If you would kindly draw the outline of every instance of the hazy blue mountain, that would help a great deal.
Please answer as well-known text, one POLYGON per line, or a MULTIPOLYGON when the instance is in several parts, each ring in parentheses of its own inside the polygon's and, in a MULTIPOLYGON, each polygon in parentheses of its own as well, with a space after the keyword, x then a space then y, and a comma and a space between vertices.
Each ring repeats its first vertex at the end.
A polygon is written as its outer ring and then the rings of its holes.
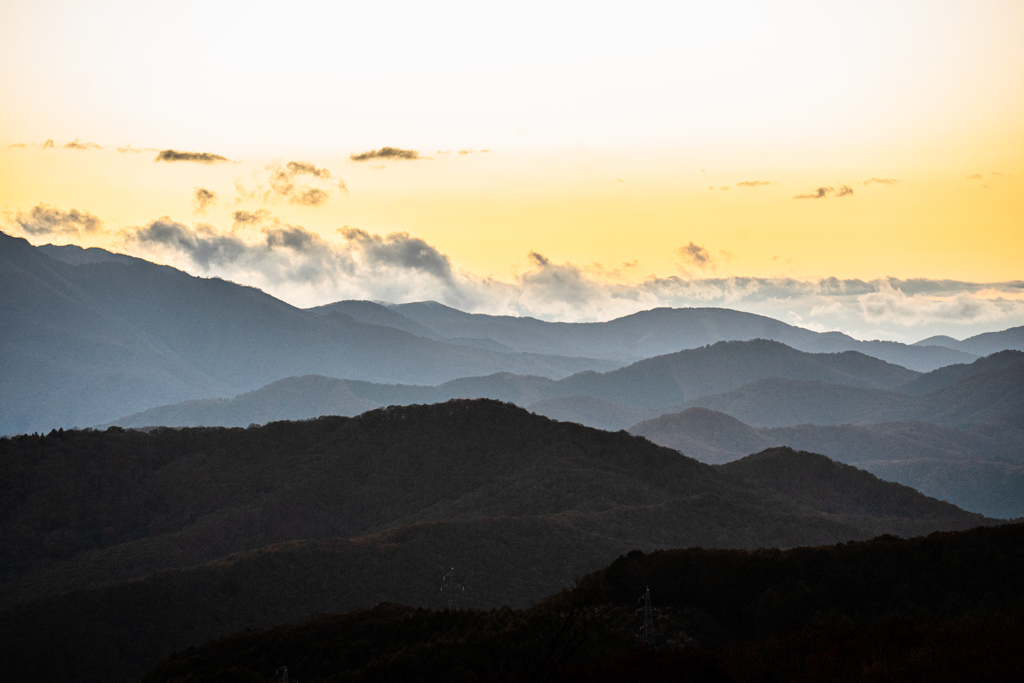
POLYGON ((604 373, 584 372, 559 380, 505 373, 457 379, 435 386, 384 385, 320 378, 299 378, 272 384, 243 396, 160 407, 123 417, 112 423, 122 426, 189 426, 208 425, 241 426, 273 420, 315 417, 327 414, 355 415, 370 407, 440 402, 453 398, 489 398, 510 402, 555 418, 607 429, 623 429, 643 419, 670 412, 685 401, 733 390, 760 379, 783 376, 855 387, 898 387, 920 374, 853 351, 834 354, 807 354, 772 341, 756 340, 747 342, 724 342, 641 361, 622 369, 604 373))
POLYGON ((363 323, 336 311, 321 315, 298 309, 257 290, 215 278, 196 278, 176 269, 95 249, 83 250, 76 247, 33 248, 27 241, 0 233, 0 434, 94 424, 149 407, 192 399, 234 395, 286 377, 315 373, 368 381, 434 384, 455 378, 505 371, 561 378, 584 369, 611 369, 621 365, 612 361, 500 352, 433 341, 390 326, 363 323))
POLYGON ((867 471, 883 479, 910 486, 928 495, 992 517, 1011 518, 1024 516, 1024 414, 998 421, 989 421, 963 430, 920 422, 905 422, 824 426, 805 424, 799 426, 755 429, 730 416, 699 408, 693 408, 679 413, 665 415, 635 425, 629 431, 660 445, 674 448, 703 462, 719 464, 733 461, 769 447, 784 446, 814 452, 867 471))
MULTIPOLYGON (((938 345, 931 347, 879 341, 860 341, 839 332, 820 333, 797 327, 760 315, 719 308, 656 308, 602 323, 551 323, 527 317, 498 316, 471 314, 434 302, 420 302, 405 304, 388 304, 389 309, 429 329, 440 339, 460 338, 489 339, 515 350, 542 353, 556 353, 633 361, 724 341, 763 339, 774 340, 805 352, 830 353, 853 350, 919 371, 928 371, 947 364, 970 362, 976 355, 938 345)), ((357 302, 338 302, 347 306, 357 302)))
POLYGON ((1024 351, 1024 326, 999 331, 979 334, 961 341, 945 335, 934 336, 920 341, 914 345, 927 346, 940 346, 955 350, 980 356, 986 356, 1004 350, 1013 350, 1024 351))
POLYGON ((1024 359, 1024 352, 1014 350, 1000 351, 979 359, 969 364, 954 364, 940 368, 920 376, 900 387, 900 392, 915 395, 923 395, 950 386, 975 375, 1004 368, 1024 359))

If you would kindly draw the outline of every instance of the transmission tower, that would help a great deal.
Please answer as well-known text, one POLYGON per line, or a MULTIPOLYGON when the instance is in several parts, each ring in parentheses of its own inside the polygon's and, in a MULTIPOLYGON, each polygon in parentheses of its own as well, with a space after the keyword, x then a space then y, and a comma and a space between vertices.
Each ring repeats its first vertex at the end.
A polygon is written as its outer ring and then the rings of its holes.
POLYGON ((283 666, 277 669, 276 674, 281 676, 278 683, 298 683, 298 680, 289 677, 288 670, 287 666, 283 666))
POLYGON ((447 593, 447 609, 454 610, 458 608, 457 606, 458 592, 464 591, 464 587, 455 581, 455 574, 454 567, 451 567, 449 571, 444 575, 443 579, 445 583, 441 590, 447 593))
POLYGON ((642 606, 635 611, 643 614, 642 638, 644 645, 652 648, 656 648, 656 634, 654 624, 654 612, 660 613, 660 610, 651 606, 651 598, 649 586, 641 597, 637 600, 642 606))

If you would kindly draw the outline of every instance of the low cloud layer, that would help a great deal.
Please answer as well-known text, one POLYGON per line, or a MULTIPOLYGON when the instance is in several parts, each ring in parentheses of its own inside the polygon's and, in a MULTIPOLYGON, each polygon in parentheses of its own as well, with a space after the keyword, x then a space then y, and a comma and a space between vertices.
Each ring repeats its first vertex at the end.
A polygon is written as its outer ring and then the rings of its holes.
POLYGON ((459 269, 448 255, 422 238, 402 232, 383 234, 347 225, 325 235, 280 220, 266 209, 234 211, 232 226, 225 231, 204 223, 189 225, 164 217, 137 228, 111 232, 92 214, 41 205, 7 220, 13 230, 32 237, 103 235, 127 253, 174 266, 199 275, 214 275, 257 287, 297 305, 312 306, 347 298, 398 302, 435 300, 467 311, 573 321, 605 320, 656 307, 723 307, 757 313, 819 331, 840 330, 856 337, 914 341, 940 333, 962 338, 984 331, 1024 325, 1024 281, 977 283, 949 280, 883 278, 875 280, 829 278, 802 280, 793 278, 713 277, 715 259, 707 247, 690 241, 677 252, 694 273, 643 278, 637 263, 609 271, 596 264, 559 263, 537 251, 524 254, 523 268, 504 280, 476 276, 459 269))
POLYGON ((378 150, 372 150, 357 154, 351 154, 349 158, 353 161, 390 160, 415 160, 421 158, 418 151, 389 147, 383 147, 378 150))
POLYGON ((776 183, 769 181, 753 180, 755 181, 744 181, 737 183, 737 187, 752 187, 750 188, 772 185, 776 184, 776 183))
POLYGON ((156 162, 186 162, 208 164, 228 162, 230 160, 220 155, 202 152, 184 152, 170 149, 166 149, 159 152, 154 160, 156 162))
POLYGON ((95 216, 87 212, 81 212, 75 209, 66 211, 40 204, 30 210, 27 214, 20 212, 13 218, 13 222, 25 234, 33 236, 77 236, 99 232, 102 227, 102 222, 95 216))

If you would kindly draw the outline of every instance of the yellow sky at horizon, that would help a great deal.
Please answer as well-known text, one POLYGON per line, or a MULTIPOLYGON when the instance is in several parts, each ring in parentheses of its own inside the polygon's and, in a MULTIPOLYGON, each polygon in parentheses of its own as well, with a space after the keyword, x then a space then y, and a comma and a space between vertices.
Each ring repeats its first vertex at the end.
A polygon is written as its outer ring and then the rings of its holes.
MULTIPOLYGON (((395 2, 371 6, 305 2, 288 13, 269 3, 183 2, 169 8, 114 0, 44 0, 0 5, 0 18, 11 34, 0 47, 0 90, 0 211, 7 231, 14 216, 40 205, 92 213, 110 232, 77 237, 77 243, 117 248, 116 233, 167 216, 186 225, 205 223, 229 232, 232 211, 266 209, 279 219, 338 241, 344 224, 375 233, 408 232, 450 256, 456 268, 506 282, 530 267, 528 252, 589 268, 596 278, 634 280, 651 275, 955 279, 982 283, 1024 279, 1024 11, 1014 0, 833 3, 617 3, 423 4, 395 2), (250 192, 268 188, 268 165, 311 162, 346 182, 347 197, 332 183, 313 183, 333 196, 317 208, 237 196, 239 183, 250 192), (156 150, 169 148, 224 155, 230 164, 155 163, 156 150), (348 155, 387 146, 416 149, 424 160, 355 163, 348 155), (200 186, 219 195, 206 214, 194 214, 192 192, 200 186), (711 264, 701 269, 677 252, 691 242, 707 250, 711 264), (62 149, 71 140, 97 144, 101 149, 62 149), (831 186, 822 199, 794 199, 831 186), (898 180, 895 184, 864 183, 873 178, 898 180), (126 143, 145 151, 118 153, 126 143)), ((61 241, 59 236, 35 235, 32 242, 61 241)))

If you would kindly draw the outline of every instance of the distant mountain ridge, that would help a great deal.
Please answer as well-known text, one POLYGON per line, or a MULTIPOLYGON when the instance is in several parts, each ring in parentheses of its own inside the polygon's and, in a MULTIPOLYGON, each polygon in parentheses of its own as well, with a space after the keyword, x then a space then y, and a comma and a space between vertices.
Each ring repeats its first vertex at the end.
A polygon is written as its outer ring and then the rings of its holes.
POLYGON ((813 354, 797 351, 777 342, 757 340, 742 342, 724 342, 644 360, 618 370, 603 373, 583 372, 560 380, 503 373, 481 377, 460 378, 434 387, 373 384, 313 377, 288 379, 232 399, 198 401, 156 408, 115 421, 120 427, 212 425, 241 426, 277 419, 297 419, 329 414, 355 415, 369 408, 393 404, 433 403, 455 398, 489 398, 510 402, 553 416, 603 428, 623 429, 648 416, 662 414, 688 401, 740 388, 751 382, 770 377, 784 377, 878 390, 895 388, 914 380, 920 374, 856 352, 813 354), (594 421, 583 418, 577 409, 596 411, 594 421))
POLYGON ((390 327, 363 323, 339 313, 322 316, 298 309, 258 290, 215 278, 198 278, 169 267, 100 250, 71 247, 34 248, 26 240, 0 235, 0 434, 96 424, 143 408, 197 398, 233 395, 290 376, 317 373, 362 380, 432 384, 459 377, 505 371, 561 377, 586 369, 611 369, 621 365, 615 361, 501 352, 442 343, 390 327))
POLYGON ((721 308, 655 308, 601 323, 573 323, 547 322, 532 318, 466 313, 433 301, 399 304, 387 304, 364 301, 341 301, 308 310, 323 314, 333 311, 342 312, 364 322, 392 325, 399 329, 427 329, 438 340, 466 339, 487 340, 521 352, 552 353, 611 359, 628 362, 708 345, 720 341, 747 341, 758 339, 777 341, 799 350, 812 353, 855 351, 918 371, 928 371, 945 365, 973 361, 978 355, 939 345, 911 345, 880 341, 860 341, 839 332, 820 333, 759 315, 721 308))

